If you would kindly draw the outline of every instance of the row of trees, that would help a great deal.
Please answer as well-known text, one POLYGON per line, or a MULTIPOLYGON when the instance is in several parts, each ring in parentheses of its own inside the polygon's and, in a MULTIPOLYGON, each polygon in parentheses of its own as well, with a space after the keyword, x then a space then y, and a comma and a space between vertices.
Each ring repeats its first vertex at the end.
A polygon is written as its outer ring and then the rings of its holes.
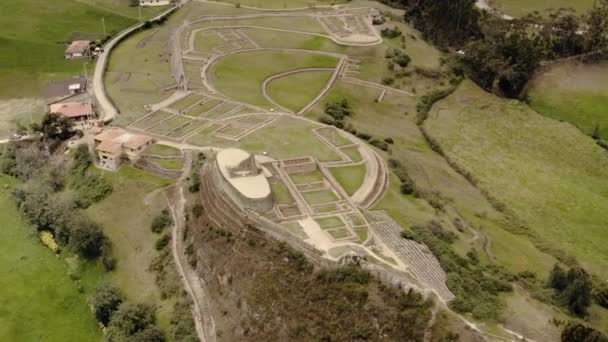
POLYGON ((585 15, 580 16, 568 10, 557 10, 544 17, 536 13, 520 19, 508 20, 480 12, 475 5, 475 0, 421 0, 407 11, 406 16, 425 37, 440 47, 447 48, 462 49, 464 53, 463 60, 468 76, 482 87, 508 97, 519 97, 525 85, 542 60, 548 60, 585 54, 594 54, 599 55, 608 52, 608 0, 602 0, 585 15))

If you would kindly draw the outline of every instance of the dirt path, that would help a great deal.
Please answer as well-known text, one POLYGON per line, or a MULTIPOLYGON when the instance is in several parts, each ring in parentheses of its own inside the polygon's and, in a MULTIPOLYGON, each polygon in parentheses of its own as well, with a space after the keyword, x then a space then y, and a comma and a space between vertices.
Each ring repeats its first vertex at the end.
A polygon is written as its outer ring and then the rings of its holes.
POLYGON ((175 191, 171 199, 167 198, 174 222, 172 229, 172 252, 175 263, 185 288, 192 300, 193 304, 193 316, 198 337, 203 342, 215 342, 216 338, 215 325, 213 318, 210 313, 207 295, 203 283, 200 278, 190 266, 185 259, 185 250, 182 237, 185 221, 184 213, 186 200, 183 192, 184 184, 191 171, 192 159, 192 155, 191 151, 185 151, 185 166, 180 177, 175 186, 175 191))

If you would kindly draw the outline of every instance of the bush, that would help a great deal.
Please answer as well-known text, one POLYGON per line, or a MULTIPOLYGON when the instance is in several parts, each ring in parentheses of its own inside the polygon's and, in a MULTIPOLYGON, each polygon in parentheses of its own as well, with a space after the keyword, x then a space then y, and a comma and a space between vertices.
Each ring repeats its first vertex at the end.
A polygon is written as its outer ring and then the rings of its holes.
POLYGON ((87 145, 83 144, 77 147, 74 153, 74 156, 70 173, 72 177, 71 185, 78 194, 76 201, 77 206, 81 208, 87 208, 92 204, 100 201, 108 196, 113 190, 112 185, 101 176, 96 174, 89 174, 88 169, 92 163, 91 157, 87 145))
POLYGON ((416 240, 416 235, 411 231, 407 230, 403 230, 400 232, 400 236, 405 239, 410 240, 416 240))
POLYGON ((417 124, 420 125, 427 119, 430 110, 434 104, 440 100, 445 98, 451 94, 457 87, 453 86, 445 89, 431 91, 431 92, 421 97, 420 101, 416 104, 417 116, 417 124))
POLYGON ((168 245, 171 240, 171 233, 166 233, 155 242, 155 249, 160 251, 161 250, 165 248, 168 245))
POLYGON ((402 35, 402 33, 400 29, 396 27, 392 28, 385 28, 381 30, 381 33, 382 37, 389 38, 389 39, 398 37, 402 35))
POLYGON ((198 203, 192 207, 192 212, 195 218, 199 218, 204 212, 204 208, 203 208, 202 204, 198 203))
POLYGON ((561 342, 608 342, 608 337, 601 332, 577 322, 569 322, 562 331, 561 336, 561 342))
POLYGON ((155 326, 154 311, 154 307, 146 304, 134 304, 123 302, 113 314, 109 323, 107 333, 108 338, 112 341, 135 341, 160 342, 165 340, 160 330, 155 326))
POLYGON ((44 230, 46 231, 40 231, 39 233, 39 237, 42 243, 50 249, 53 253, 57 254, 60 252, 60 248, 56 241, 54 239, 52 232, 48 231, 44 230))
POLYGON ((102 325, 107 326, 111 320, 112 314, 116 311, 123 301, 123 298, 116 287, 105 284, 98 287, 89 301, 95 317, 102 325))
POLYGON ((89 259, 97 257, 101 255, 106 238, 103 233, 100 225, 83 216, 77 218, 70 225, 69 241, 68 246, 77 253, 82 256, 89 259))
POLYGON ((173 223, 173 221, 168 209, 163 209, 159 215, 154 218, 152 222, 151 227, 152 232, 156 233, 160 233, 161 232, 167 227, 173 223))
POLYGON ((353 112, 346 98, 343 98, 342 100, 326 103, 324 112, 331 117, 336 121, 341 121, 348 117, 352 116, 353 112))

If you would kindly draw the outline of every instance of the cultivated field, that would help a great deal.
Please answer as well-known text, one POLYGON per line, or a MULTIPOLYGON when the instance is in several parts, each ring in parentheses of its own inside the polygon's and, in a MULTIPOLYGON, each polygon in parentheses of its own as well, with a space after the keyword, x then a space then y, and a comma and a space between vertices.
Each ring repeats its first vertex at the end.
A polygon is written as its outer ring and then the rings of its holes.
POLYGON ((570 123, 578 127, 587 134, 591 136, 597 124, 600 129, 600 134, 604 139, 608 139, 608 87, 608 63, 587 65, 569 62, 555 65, 540 74, 533 80, 529 93, 531 107, 545 116, 570 123))
POLYGON ((604 242, 608 237, 605 227, 605 214, 608 209, 608 186, 605 180, 608 175, 608 158, 603 150, 574 127, 545 118, 518 102, 499 99, 485 93, 469 82, 465 82, 454 94, 434 107, 426 124, 427 129, 453 161, 470 171, 479 180, 480 185, 524 220, 539 237, 540 242, 556 249, 563 249, 577 258, 588 269, 603 277, 608 276, 608 254, 604 242))

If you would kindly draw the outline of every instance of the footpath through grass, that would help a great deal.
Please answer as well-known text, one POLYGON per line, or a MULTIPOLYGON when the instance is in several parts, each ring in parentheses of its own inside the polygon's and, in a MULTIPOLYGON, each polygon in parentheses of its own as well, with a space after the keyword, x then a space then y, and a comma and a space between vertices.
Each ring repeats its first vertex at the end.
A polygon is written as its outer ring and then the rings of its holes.
POLYGON ((0 304, 0 341, 99 341, 102 335, 86 302, 86 294, 78 291, 76 283, 69 278, 66 265, 62 259, 56 257, 40 243, 35 233, 35 229, 22 220, 21 216, 10 197, 9 190, 4 186, 14 184, 13 180, 0 175, 0 251, 0 304))
POLYGON ((605 244, 608 238, 606 227, 606 214, 608 210, 608 155, 589 138, 574 127, 543 117, 519 102, 500 99, 484 92, 470 82, 465 82, 449 97, 434 106, 425 125, 429 132, 439 143, 445 152, 452 160, 472 173, 481 186, 527 223, 530 228, 537 233, 541 240, 554 249, 562 249, 574 256, 589 270, 602 277, 608 276, 608 250, 605 244))

